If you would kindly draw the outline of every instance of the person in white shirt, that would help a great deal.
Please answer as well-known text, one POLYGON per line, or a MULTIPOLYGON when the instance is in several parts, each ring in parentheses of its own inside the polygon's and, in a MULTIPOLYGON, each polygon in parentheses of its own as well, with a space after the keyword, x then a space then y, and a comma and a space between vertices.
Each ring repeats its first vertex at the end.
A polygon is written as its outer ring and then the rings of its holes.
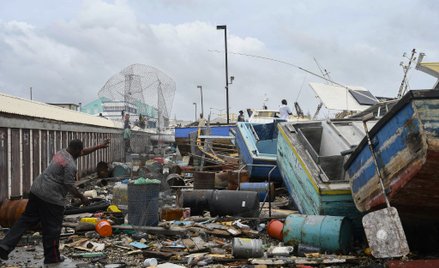
POLYGON ((292 111, 291 110, 287 105, 287 102, 284 98, 281 102, 282 104, 279 109, 280 115, 280 119, 287 119, 289 115, 292 115, 292 111))

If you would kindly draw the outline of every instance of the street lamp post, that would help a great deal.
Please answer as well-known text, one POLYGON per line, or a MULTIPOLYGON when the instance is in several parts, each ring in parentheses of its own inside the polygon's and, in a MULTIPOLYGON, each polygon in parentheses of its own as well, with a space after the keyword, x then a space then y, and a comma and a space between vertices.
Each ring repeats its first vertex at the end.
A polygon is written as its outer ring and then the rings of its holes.
POLYGON ((199 85, 196 87, 200 89, 201 101, 201 112, 203 115, 204 117, 204 113, 203 98, 203 92, 202 87, 203 86, 199 85))
POLYGON ((227 119, 227 123, 228 125, 230 121, 229 118, 229 103, 228 84, 229 86, 228 77, 228 62, 227 43, 227 26, 225 25, 218 25, 217 28, 217 30, 224 30, 225 48, 225 69, 226 87, 225 85, 226 93, 226 109, 227 119))
POLYGON ((194 120, 196 123, 197 119, 197 103, 194 102, 193 104, 195 108, 194 111, 194 120))

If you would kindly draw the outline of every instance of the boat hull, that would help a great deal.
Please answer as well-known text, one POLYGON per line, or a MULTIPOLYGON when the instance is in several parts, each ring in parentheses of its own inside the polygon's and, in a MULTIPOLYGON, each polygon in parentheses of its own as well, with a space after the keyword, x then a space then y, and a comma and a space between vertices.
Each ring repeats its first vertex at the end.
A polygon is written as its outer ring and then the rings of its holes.
POLYGON ((264 139, 260 141, 261 145, 257 145, 258 141, 256 140, 253 132, 248 127, 254 123, 238 123, 236 134, 236 144, 239 149, 240 157, 241 161, 245 164, 250 178, 254 181, 267 181, 270 174, 270 180, 281 184, 282 180, 279 169, 277 167, 277 157, 275 148, 277 143, 277 131, 274 131, 275 125, 274 123, 260 124, 253 124, 267 129, 266 134, 264 139))
MULTIPOLYGON (((410 91, 371 129, 370 133, 379 168, 384 177, 383 182, 391 205, 397 208, 400 215, 406 222, 412 220, 429 221, 433 220, 437 222, 439 218, 439 174, 438 170, 439 162, 439 91, 410 91)), ((347 178, 351 181, 353 198, 358 209, 364 212, 376 210, 385 206, 384 196, 379 183, 379 179, 368 145, 364 139, 345 165, 347 178)))
MULTIPOLYGON (((188 155, 191 151, 191 139, 190 137, 191 133, 196 133, 199 127, 195 126, 193 127, 175 127, 175 141, 177 146, 179 150, 182 155, 188 155)), ((234 125, 221 125, 217 126, 209 126, 210 134, 208 135, 217 136, 229 136, 230 131, 237 127, 234 125)), ((220 143, 229 144, 230 140, 219 139, 215 139, 211 142, 222 144, 220 143)))
POLYGON ((318 215, 347 216, 358 223, 360 215, 353 202, 348 181, 334 181, 324 182, 320 181, 318 171, 315 164, 300 141, 293 134, 289 132, 285 126, 279 126, 279 131, 277 148, 278 152, 278 166, 283 179, 284 185, 286 186, 300 213, 310 215, 318 215))

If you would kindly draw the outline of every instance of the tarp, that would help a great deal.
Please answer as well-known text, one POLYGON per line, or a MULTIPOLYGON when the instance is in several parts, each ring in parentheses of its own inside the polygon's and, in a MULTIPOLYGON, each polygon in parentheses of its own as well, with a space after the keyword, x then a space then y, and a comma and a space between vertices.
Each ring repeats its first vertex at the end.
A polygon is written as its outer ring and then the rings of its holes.
POLYGON ((350 92, 350 91, 354 91, 356 95, 360 95, 374 103, 379 101, 366 89, 362 87, 355 86, 351 86, 343 87, 335 85, 330 85, 318 83, 310 83, 310 85, 313 90, 320 99, 326 108, 332 110, 360 111, 362 111, 370 107, 372 105, 363 105, 358 102, 350 92))

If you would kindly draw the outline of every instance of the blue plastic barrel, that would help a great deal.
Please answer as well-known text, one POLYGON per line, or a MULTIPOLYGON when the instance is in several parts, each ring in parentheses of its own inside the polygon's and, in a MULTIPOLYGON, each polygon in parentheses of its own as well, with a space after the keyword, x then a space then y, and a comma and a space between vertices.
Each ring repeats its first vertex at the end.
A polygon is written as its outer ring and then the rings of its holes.
POLYGON ((283 230, 283 239, 284 243, 292 245, 305 244, 317 247, 324 251, 329 251, 334 252, 341 251, 346 252, 351 248, 353 239, 352 225, 350 220, 347 217, 333 216, 307 215, 293 214, 286 218, 283 230))
POLYGON ((263 202, 264 200, 268 202, 269 200, 269 196, 266 196, 269 194, 268 190, 270 189, 271 200, 269 201, 274 201, 275 197, 274 188, 274 184, 270 182, 270 188, 268 182, 243 182, 245 183, 240 183, 240 190, 245 191, 253 191, 258 193, 258 198, 260 202, 263 202))
POLYGON ((116 164, 113 169, 113 177, 121 177, 130 175, 131 171, 131 168, 127 165, 123 163, 118 163, 120 164, 116 164))

